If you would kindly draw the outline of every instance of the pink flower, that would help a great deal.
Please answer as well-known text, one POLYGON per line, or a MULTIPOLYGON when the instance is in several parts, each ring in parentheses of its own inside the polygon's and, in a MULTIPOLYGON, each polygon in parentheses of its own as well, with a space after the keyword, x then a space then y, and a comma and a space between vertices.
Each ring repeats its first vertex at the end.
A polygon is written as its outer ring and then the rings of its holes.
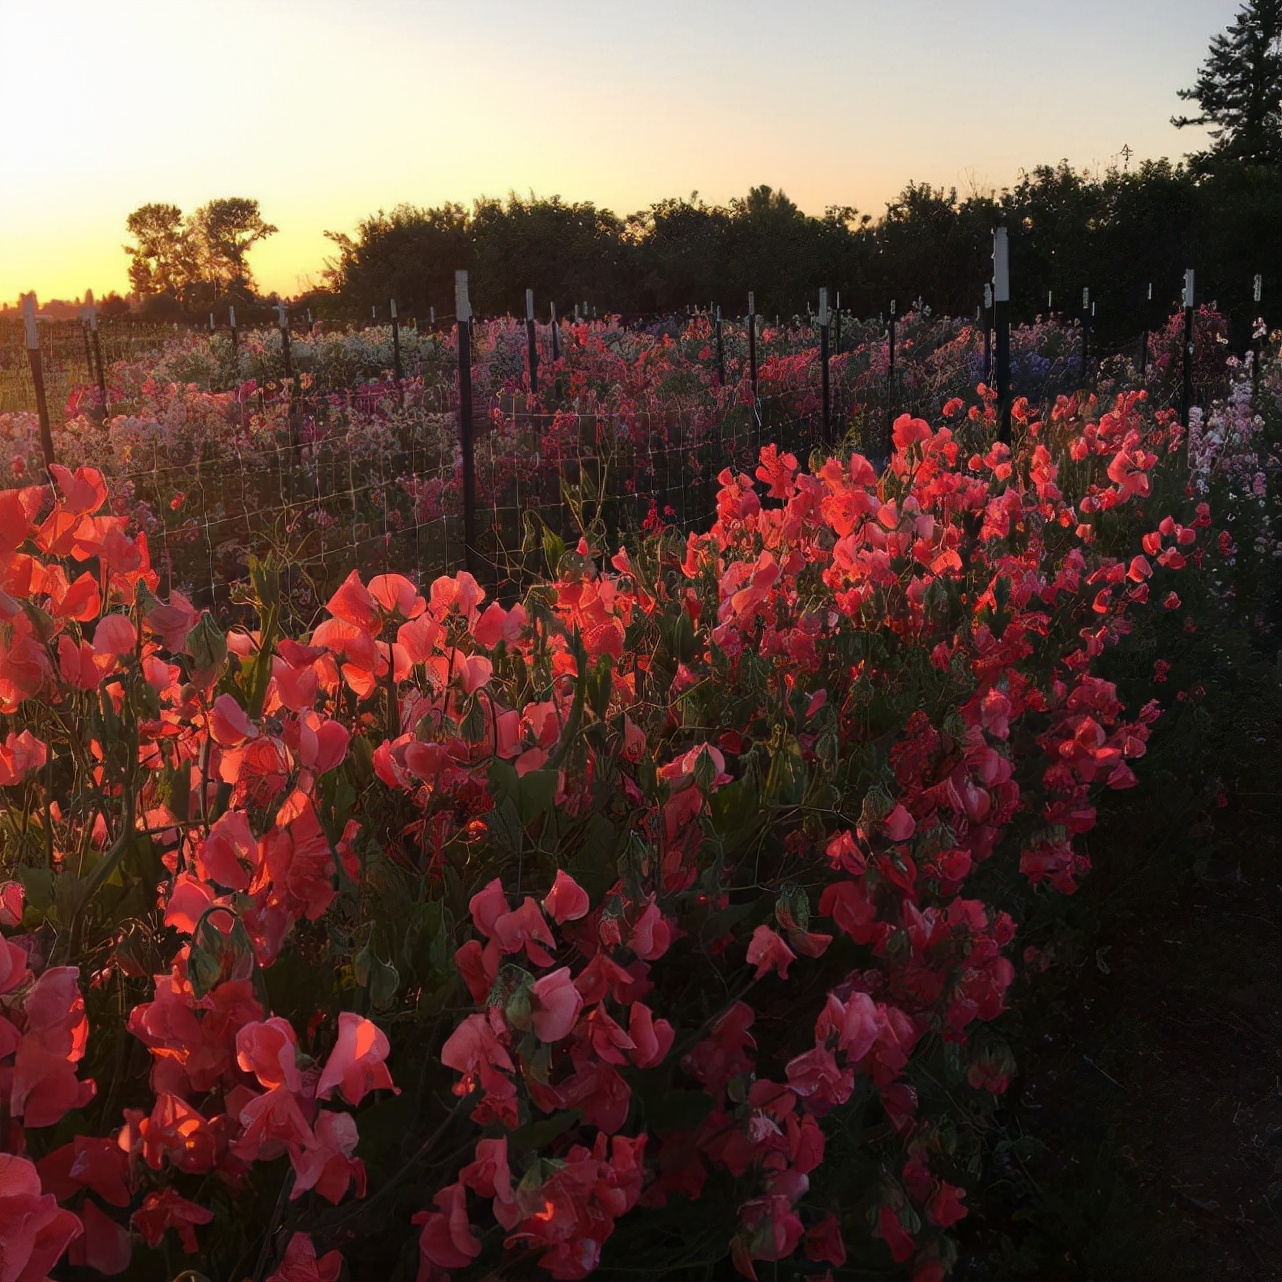
POLYGON ((535 1032, 541 1041, 549 1043, 561 1040, 570 1033, 583 1006, 583 1000, 572 980, 569 967, 562 967, 536 980, 531 990, 532 1004, 532 1016, 535 1032))
POLYGON ((94 633, 93 649, 99 655, 107 654, 125 656, 133 654, 137 646, 138 639, 134 624, 124 614, 115 613, 104 616, 99 622, 94 633))
POLYGON ((563 870, 558 869, 552 888, 543 901, 543 908, 558 925, 583 918, 589 910, 590 905, 587 893, 578 883, 563 870))
POLYGON ((764 922, 756 928, 747 951, 747 962, 757 967, 755 977, 761 979, 772 970, 776 970, 780 977, 786 979, 789 965, 796 960, 796 956, 780 936, 764 922))
POLYGON ((385 612, 399 614, 404 620, 412 620, 423 614, 426 608, 426 602, 409 579, 399 574, 381 574, 371 579, 368 588, 368 596, 385 612))
POLYGON ((915 833, 916 823, 912 816, 901 804, 897 804, 884 821, 884 827, 887 835, 891 841, 897 843, 906 841, 915 833))
POLYGON ((629 1034, 635 1046, 631 1058, 637 1068, 654 1068, 665 1059, 672 1046, 675 1034, 671 1024, 665 1019, 655 1020, 649 1007, 640 1001, 633 1001, 630 1011, 629 1034))
POLYGON ((173 1188, 168 1187, 147 1194, 142 1205, 131 1217, 131 1223, 146 1244, 154 1249, 160 1246, 167 1228, 176 1228, 184 1253, 193 1254, 199 1249, 194 1226, 208 1224, 213 1220, 213 1212, 181 1197, 173 1188))
POLYGON ((254 1074, 262 1086, 270 1089, 282 1085, 295 1094, 302 1090, 302 1076, 297 1064, 297 1037, 291 1024, 283 1018, 273 1017, 265 1021, 257 1021, 246 1024, 238 1030, 236 1037, 237 1063, 243 1071, 254 1074))
POLYGON ((317 1084, 316 1098, 326 1098, 338 1087, 351 1105, 358 1105, 368 1091, 379 1089, 396 1089, 384 1062, 391 1048, 386 1034, 369 1020, 351 1012, 342 1012, 339 1016, 339 1030, 336 1044, 327 1061, 317 1084))
POLYGON ((494 878, 483 889, 472 896, 469 902, 469 909, 477 930, 488 938, 493 938, 497 919, 509 912, 509 907, 500 879, 494 878))
POLYGON ((214 702, 210 718, 210 733, 215 742, 224 747, 235 747, 258 735, 258 731, 250 722, 246 714, 231 694, 221 694, 214 702))
POLYGON ((467 1267, 481 1252, 481 1242, 468 1220, 465 1189, 457 1182, 439 1191, 433 1200, 440 1211, 416 1213, 411 1222, 423 1225, 420 1237, 420 1278, 427 1276, 431 1267, 448 1270, 467 1267))
POLYGON ((291 1238, 279 1267, 267 1278, 267 1282, 337 1282, 342 1268, 342 1256, 338 1250, 331 1250, 318 1259, 313 1242, 307 1233, 294 1233, 291 1238))
POLYGON ((230 890, 243 892, 248 890, 252 875, 257 869, 259 850, 258 842, 251 829, 247 815, 240 810, 228 810, 214 822, 197 852, 196 867, 200 876, 230 890))
MULTIPOLYGON (((379 611, 374 599, 361 582, 359 572, 354 568, 326 604, 326 608, 332 616, 368 634, 375 634, 381 626, 379 611)), ((412 595, 414 589, 409 585, 412 595)))
POLYGON ((828 1215, 805 1234, 805 1254, 808 1259, 828 1263, 840 1268, 846 1261, 847 1255, 838 1220, 834 1215, 828 1215))
POLYGON ((296 1179, 290 1198, 295 1199, 311 1188, 335 1205, 346 1196, 350 1184, 355 1181, 357 1198, 365 1195, 366 1179, 364 1164, 352 1156, 359 1140, 356 1119, 350 1114, 321 1110, 314 1125, 315 1143, 306 1146, 295 1162, 296 1179))
POLYGON ((656 961, 665 954, 671 944, 672 930, 652 898, 633 927, 629 943, 636 956, 643 961, 656 961))
POLYGON ((524 949, 531 962, 538 966, 551 966, 554 959, 549 949, 555 950, 556 944, 537 903, 532 897, 526 896, 519 909, 496 918, 493 925, 495 939, 503 953, 515 953, 524 949))
POLYGON ((81 1221, 69 1211, 60 1209, 54 1195, 42 1193, 40 1177, 34 1164, 25 1158, 0 1152, 0 1282, 42 1282, 54 1267, 69 1243, 83 1232, 81 1221))
POLYGON ((230 1145, 232 1153, 243 1161, 271 1160, 287 1152, 296 1166, 305 1148, 314 1143, 311 1130, 303 1116, 295 1097, 285 1086, 278 1086, 250 1100, 240 1111, 239 1120, 244 1128, 242 1135, 230 1145))
POLYGON ((938 1188, 930 1199, 927 1208, 927 1215, 931 1222, 946 1229, 967 1215, 969 1210, 963 1205, 961 1200, 965 1195, 964 1190, 945 1182, 941 1181, 938 1188))
POLYGON ((92 1199, 86 1198, 81 1207, 84 1235, 72 1243, 68 1252, 68 1262, 76 1266, 89 1269, 100 1276, 115 1276, 124 1272, 129 1266, 132 1254, 130 1235, 123 1226, 103 1212, 92 1199))

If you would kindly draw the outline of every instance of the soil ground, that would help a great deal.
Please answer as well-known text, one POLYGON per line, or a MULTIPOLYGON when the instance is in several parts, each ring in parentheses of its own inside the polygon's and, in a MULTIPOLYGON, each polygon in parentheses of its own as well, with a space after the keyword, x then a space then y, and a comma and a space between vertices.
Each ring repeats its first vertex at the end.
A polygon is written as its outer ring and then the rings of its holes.
POLYGON ((1089 966, 1039 1034, 1009 1100, 990 1182, 964 1232, 957 1276, 964 1279, 1027 1278, 1047 1282, 1276 1282, 1282 1275, 1282 888, 1276 831, 1212 874, 1190 882, 1168 902, 1149 905, 1109 931, 1111 947, 1089 966))

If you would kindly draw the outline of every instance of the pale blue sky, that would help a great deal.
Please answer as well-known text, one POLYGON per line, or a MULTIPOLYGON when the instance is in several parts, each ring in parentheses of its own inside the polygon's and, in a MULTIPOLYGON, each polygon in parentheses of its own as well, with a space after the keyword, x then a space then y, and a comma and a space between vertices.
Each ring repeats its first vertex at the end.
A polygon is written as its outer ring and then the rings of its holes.
POLYGON ((0 0, 0 300, 32 287, 46 297, 125 288, 124 217, 143 201, 170 201, 188 209, 219 195, 253 195, 280 232, 251 256, 261 286, 294 294, 317 272, 328 249, 324 229, 352 231, 362 215, 404 201, 427 204, 517 191, 593 200, 623 215, 670 194, 725 201, 760 182, 783 189, 807 211, 848 203, 876 216, 910 178, 963 189, 1009 184, 1022 166, 1066 157, 1078 166, 1107 166, 1128 143, 1138 158, 1181 154, 1201 144, 1200 131, 1172 129, 1177 89, 1193 82, 1211 36, 1231 22, 1238 0, 991 0, 983 5, 956 0, 635 0, 171 0, 0 0))

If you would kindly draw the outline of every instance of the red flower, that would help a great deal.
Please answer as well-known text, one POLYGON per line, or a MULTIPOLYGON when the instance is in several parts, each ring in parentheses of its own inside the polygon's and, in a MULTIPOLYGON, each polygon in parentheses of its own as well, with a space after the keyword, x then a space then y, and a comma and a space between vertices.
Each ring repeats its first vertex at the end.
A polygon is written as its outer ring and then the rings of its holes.
POLYGON ((893 1208, 888 1205, 883 1205, 878 1212, 878 1222, 875 1233, 887 1243, 893 1259, 897 1262, 902 1262, 910 1257, 915 1249, 914 1240, 904 1229, 900 1220, 893 1208))
POLYGON ((835 1216, 830 1214, 807 1232, 805 1238, 805 1254, 808 1259, 831 1264, 840 1267, 845 1263, 847 1256, 839 1222, 835 1216))

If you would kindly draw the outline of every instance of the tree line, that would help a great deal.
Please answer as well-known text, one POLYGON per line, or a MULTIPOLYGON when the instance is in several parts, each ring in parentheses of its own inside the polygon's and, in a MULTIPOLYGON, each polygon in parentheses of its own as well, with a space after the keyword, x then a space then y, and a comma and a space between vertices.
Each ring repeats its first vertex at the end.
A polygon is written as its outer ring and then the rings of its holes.
MULTIPOLYGON (((395 299, 402 314, 445 319, 454 311, 454 271, 469 270, 473 308, 480 314, 524 314, 525 289, 533 289, 543 318, 552 302, 563 316, 577 303, 630 316, 660 315, 711 302, 731 315, 744 313, 751 290, 760 313, 794 315, 815 304, 820 286, 840 295, 842 308, 867 317, 921 299, 938 313, 972 314, 991 275, 991 232, 997 224, 1009 228, 1013 316, 1079 312, 1084 287, 1097 305, 1096 330, 1102 341, 1121 341, 1158 321, 1178 300, 1185 267, 1196 266, 1198 301, 1216 301, 1231 320, 1231 340, 1241 346, 1256 315, 1282 325, 1282 0, 1248 0, 1229 29, 1214 38, 1195 85, 1180 92, 1200 113, 1172 118, 1176 127, 1209 126, 1210 146, 1179 163, 1161 159, 1090 174, 1062 162, 1034 167, 1001 192, 959 192, 913 181, 877 218, 848 206, 830 206, 820 217, 802 211, 784 192, 762 185, 722 206, 692 196, 668 198, 624 217, 590 203, 529 195, 426 207, 405 204, 366 217, 354 233, 328 232, 335 249, 324 270, 324 288, 302 300, 319 316, 360 320, 395 299), (1253 277, 1263 276, 1263 305, 1252 302, 1253 277)), ((275 231, 251 199, 213 200, 187 218, 175 205, 147 204, 128 217, 131 284, 143 298, 174 300, 197 313, 223 300, 251 302, 255 288, 246 257, 250 247, 275 231)))
POLYGON ((473 308, 481 314, 524 314, 524 290, 532 287, 544 319, 549 301, 563 314, 576 303, 627 315, 659 314, 714 302, 729 315, 743 314, 752 290, 759 313, 792 315, 815 305, 820 286, 858 316, 885 313, 894 299, 901 311, 918 296, 939 313, 973 314, 990 277, 992 228, 1001 223, 1010 229, 1012 312, 1020 317, 1079 310, 1084 286, 1098 305, 1097 326, 1102 336, 1124 337, 1155 321, 1178 296, 1186 266, 1198 266, 1198 300, 1214 299, 1244 327, 1251 322, 1253 275, 1263 273, 1266 311, 1278 322, 1282 277, 1282 248, 1282 185, 1276 168, 1234 165, 1207 175, 1160 160, 1094 177, 1061 164, 1037 167, 1002 193, 968 195, 912 182, 877 220, 845 207, 807 215, 783 193, 762 185, 724 206, 675 197, 624 218, 590 203, 528 196, 425 208, 406 205, 365 218, 354 236, 332 234, 337 251, 327 270, 327 290, 310 301, 319 314, 357 318, 395 298, 404 314, 453 313, 453 271, 469 270, 473 308))

